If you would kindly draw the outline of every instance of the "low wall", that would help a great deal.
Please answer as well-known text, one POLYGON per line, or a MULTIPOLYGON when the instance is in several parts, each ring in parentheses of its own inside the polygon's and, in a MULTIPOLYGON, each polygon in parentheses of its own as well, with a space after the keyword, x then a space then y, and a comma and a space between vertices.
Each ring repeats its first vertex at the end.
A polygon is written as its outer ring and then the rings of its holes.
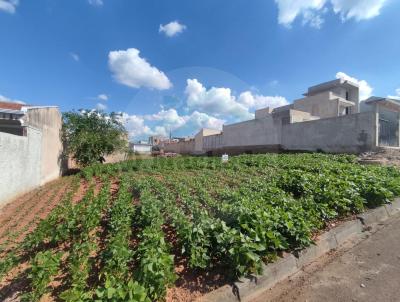
POLYGON ((164 152, 168 152, 180 154, 194 154, 195 148, 195 141, 193 140, 189 140, 191 141, 183 141, 175 143, 166 144, 164 147, 164 152))
POLYGON ((29 126, 27 129, 27 136, 19 136, 0 132, 0 155, 0 205, 10 199, 18 195, 26 192, 39 186, 41 182, 41 155, 42 135, 40 131, 29 126))
POLYGON ((213 135, 204 137, 203 140, 203 151, 205 152, 222 148, 223 140, 223 134, 216 134, 218 135, 213 135))
POLYGON ((284 150, 299 150, 314 151, 321 150, 326 152, 339 153, 359 153, 376 149, 376 118, 375 113, 369 112, 360 113, 337 117, 284 125, 282 127, 282 140, 281 144, 284 150))
POLYGON ((105 158, 105 163, 115 163, 127 160, 128 158, 128 156, 126 152, 116 152, 110 155, 107 155, 105 158))
POLYGON ((250 154, 272 153, 278 153, 282 151, 281 145, 277 144, 275 145, 261 145, 245 146, 227 147, 223 147, 216 149, 209 150, 205 153, 208 155, 220 155, 227 154, 231 155, 250 154))
POLYGON ((274 119, 271 117, 267 117, 269 118, 256 119, 234 124, 230 125, 223 126, 223 141, 222 148, 249 146, 276 145, 280 144, 280 137, 281 121, 278 119, 274 119))
MULTIPOLYGON (((113 153, 104 157, 104 163, 117 163, 123 161, 128 160, 128 154, 125 152, 116 152, 114 153, 113 153)), ((71 156, 67 159, 67 171, 71 169, 79 169, 81 168, 71 156)))

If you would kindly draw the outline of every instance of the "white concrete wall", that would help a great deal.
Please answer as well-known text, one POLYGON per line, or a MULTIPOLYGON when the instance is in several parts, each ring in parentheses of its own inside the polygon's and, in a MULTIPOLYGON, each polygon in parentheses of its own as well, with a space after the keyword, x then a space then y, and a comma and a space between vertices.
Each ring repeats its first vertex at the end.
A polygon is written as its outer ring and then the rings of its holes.
POLYGON ((318 116, 321 118, 326 118, 338 116, 338 101, 336 100, 338 96, 335 97, 330 91, 326 91, 315 95, 310 96, 300 99, 294 101, 293 105, 293 109, 301 111, 308 112, 314 116, 318 116))
POLYGON ((282 148, 288 150, 304 150, 313 151, 322 150, 326 152, 343 153, 341 152, 353 153, 357 153, 369 150, 373 150, 376 146, 376 116, 374 112, 361 113, 344 116, 284 125, 282 127, 282 148))
POLYGON ((151 154, 152 146, 148 145, 144 145, 134 144, 133 147, 133 151, 136 153, 144 153, 151 154))
POLYGON ((204 147, 204 140, 209 136, 217 135, 221 133, 221 131, 219 130, 203 128, 196 134, 194 138, 195 142, 194 150, 196 154, 202 154, 205 152, 204 147))
POLYGON ((307 121, 319 119, 319 117, 313 116, 310 113, 296 110, 291 109, 289 112, 290 112, 290 123, 295 123, 307 121))
MULTIPOLYGON (((321 151, 337 153, 357 153, 376 149, 377 143, 377 121, 375 112, 367 112, 336 117, 306 121, 301 120, 317 117, 315 117, 292 110, 276 116, 275 118, 269 117, 262 119, 257 119, 239 123, 224 126, 222 134, 208 136, 202 138, 203 148, 203 154, 208 151, 223 152, 264 152, 278 150, 282 149, 287 150, 321 151), (290 115, 292 123, 282 124, 282 119, 290 115)), ((195 154, 195 140, 192 140, 166 145, 165 151, 183 154, 195 154)))
POLYGON ((223 147, 223 134, 219 134, 215 135, 211 135, 203 138, 203 149, 205 152, 210 151, 217 149, 219 149, 223 147))
POLYGON ((62 174, 62 158, 63 146, 61 137, 62 119, 60 111, 57 107, 42 107, 36 108, 28 109, 27 115, 28 123, 31 126, 38 129, 42 132, 42 141, 41 150, 42 154, 41 161, 41 185, 57 178, 62 174))
POLYGON ((195 152, 195 141, 193 138, 192 140, 186 141, 182 141, 173 143, 165 144, 164 148, 164 152, 168 152, 182 154, 194 154, 195 152))
POLYGON ((18 195, 26 192, 40 185, 41 181, 41 155, 42 135, 40 131, 29 126, 27 129, 27 136, 20 136, 4 133, 0 133, 0 190, 0 205, 10 199, 18 195))
POLYGON ((275 145, 280 144, 280 132, 281 119, 273 119, 272 117, 268 117, 263 119, 256 119, 230 125, 223 125, 223 147, 250 146, 271 145, 275 145))
POLYGON ((338 96, 346 100, 346 91, 348 94, 348 101, 354 102, 355 104, 354 108, 352 108, 352 113, 358 113, 359 111, 359 88, 354 88, 356 87, 351 88, 342 86, 343 87, 338 86, 340 87, 336 87, 331 90, 333 94, 338 96))

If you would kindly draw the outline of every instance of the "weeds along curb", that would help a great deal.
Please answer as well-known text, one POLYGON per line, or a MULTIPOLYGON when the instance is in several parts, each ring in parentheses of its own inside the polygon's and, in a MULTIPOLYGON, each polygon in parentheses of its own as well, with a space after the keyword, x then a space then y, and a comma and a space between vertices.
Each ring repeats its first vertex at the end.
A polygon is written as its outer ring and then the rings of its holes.
POLYGON ((386 220, 390 217, 400 214, 400 198, 396 198, 392 203, 368 211, 357 216, 358 219, 346 222, 327 232, 323 233, 313 245, 303 250, 295 255, 288 254, 274 262, 264 266, 262 275, 242 278, 230 285, 226 285, 205 295, 197 300, 199 302, 209 302, 250 301, 265 292, 279 282, 299 271, 305 266, 314 261, 318 258, 341 245, 346 241, 362 233, 364 229, 386 220))

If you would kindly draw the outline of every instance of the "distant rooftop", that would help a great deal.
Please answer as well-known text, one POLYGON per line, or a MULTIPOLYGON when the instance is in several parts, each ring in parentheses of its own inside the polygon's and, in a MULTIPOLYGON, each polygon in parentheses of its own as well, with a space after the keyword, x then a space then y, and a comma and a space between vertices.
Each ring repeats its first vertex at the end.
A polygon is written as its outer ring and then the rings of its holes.
POLYGON ((373 96, 365 100, 365 104, 371 105, 374 104, 378 103, 386 106, 390 106, 392 108, 397 108, 394 110, 400 110, 400 100, 396 99, 389 98, 383 97, 379 97, 373 96))
POLYGON ((0 100, 0 110, 5 111, 3 110, 22 111, 26 112, 26 110, 40 109, 45 108, 58 108, 58 106, 35 106, 21 103, 11 102, 1 102, 0 100))
POLYGON ((17 110, 19 111, 23 108, 21 107, 26 107, 30 105, 28 105, 19 103, 9 102, 1 102, 0 100, 0 108, 2 109, 17 110))

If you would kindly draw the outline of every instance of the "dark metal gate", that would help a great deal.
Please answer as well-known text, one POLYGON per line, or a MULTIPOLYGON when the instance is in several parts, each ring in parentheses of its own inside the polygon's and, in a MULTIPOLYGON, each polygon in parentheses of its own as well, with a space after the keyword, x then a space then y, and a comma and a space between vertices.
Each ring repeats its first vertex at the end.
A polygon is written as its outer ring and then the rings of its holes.
POLYGON ((379 145, 381 146, 385 146, 398 147, 398 124, 385 119, 379 119, 379 145))

